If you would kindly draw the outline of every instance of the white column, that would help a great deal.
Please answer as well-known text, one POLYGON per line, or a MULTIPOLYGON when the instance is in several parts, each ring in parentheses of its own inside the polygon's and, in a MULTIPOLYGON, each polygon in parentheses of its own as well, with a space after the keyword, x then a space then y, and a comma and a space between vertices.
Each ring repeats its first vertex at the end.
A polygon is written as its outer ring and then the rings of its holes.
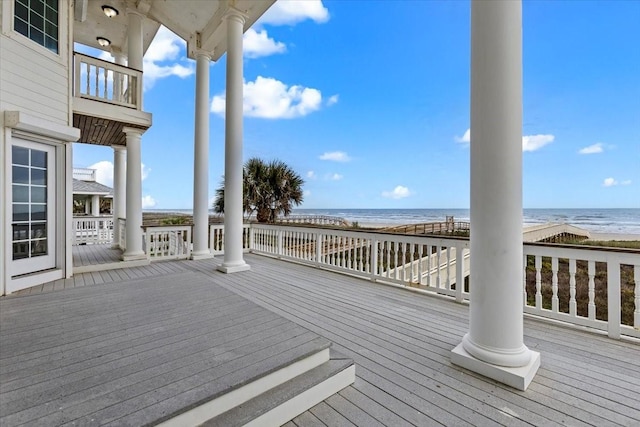
POLYGON ((522 241, 522 17, 521 1, 489 1, 473 0, 471 15, 471 276, 470 327, 461 344, 452 351, 452 362, 524 391, 540 365, 539 353, 532 352, 523 344, 523 312, 522 289, 523 254, 522 241))
POLYGON ((100 196, 98 195, 93 195, 91 201, 91 215, 94 216, 99 216, 100 214, 100 196))
POLYGON ((195 116, 194 149, 194 188, 193 219, 194 223, 193 234, 193 244, 192 259, 202 259, 212 257, 211 253, 208 247, 209 211, 208 201, 209 159, 209 71, 211 57, 208 53, 198 51, 196 55, 197 66, 196 71, 195 116))
POLYGON ((142 202, 141 179, 141 139, 142 129, 124 127, 123 131, 126 135, 127 154, 126 173, 126 183, 127 187, 126 202, 126 249, 122 257, 123 261, 128 261, 144 259, 147 258, 142 248, 142 202))
POLYGON ((132 9, 127 9, 128 26, 127 28, 128 46, 127 44, 128 49, 127 53, 128 65, 131 68, 141 71, 143 70, 143 30, 142 23, 143 15, 132 9))
POLYGON ((242 152, 243 136, 243 51, 242 40, 245 17, 241 12, 233 8, 229 8, 224 18, 227 26, 226 101, 225 140, 225 168, 224 231, 225 235, 224 246, 224 262, 218 269, 226 273, 230 273, 247 270, 251 267, 243 259, 243 166, 242 152))
POLYGON ((114 238, 112 244, 112 248, 119 248, 119 243, 120 229, 119 218, 126 218, 126 187, 125 183, 126 177, 126 147, 115 145, 111 147, 114 149, 114 173, 113 188, 114 192, 113 197, 113 206, 112 204, 114 223, 114 238))

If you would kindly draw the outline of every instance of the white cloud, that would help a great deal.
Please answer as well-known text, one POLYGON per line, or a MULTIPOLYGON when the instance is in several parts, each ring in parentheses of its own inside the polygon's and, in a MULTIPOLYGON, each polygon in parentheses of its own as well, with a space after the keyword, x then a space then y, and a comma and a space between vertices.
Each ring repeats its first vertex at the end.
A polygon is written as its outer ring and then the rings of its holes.
POLYGON ((304 196, 306 197, 311 195, 312 194, 310 190, 305 190, 303 193, 304 196))
POLYGON ((193 62, 189 61, 185 58, 180 58, 180 53, 186 48, 186 42, 165 27, 161 26, 149 47, 143 59, 144 83, 145 90, 150 88, 154 85, 156 80, 172 76, 176 76, 182 78, 188 77, 194 73, 193 62))
POLYGON ((324 177, 328 180, 337 181, 343 179, 343 175, 336 173, 332 173, 334 174, 328 174, 324 177))
POLYGON ((250 28, 245 32, 243 39, 243 52, 246 57, 251 58, 256 58, 286 52, 286 45, 281 42, 277 42, 273 39, 269 37, 266 30, 260 30, 259 32, 252 28, 250 28))
POLYGON ((319 158, 321 160, 326 160, 340 162, 347 162, 351 160, 351 159, 346 152, 339 151, 336 151, 332 152, 326 152, 322 154, 319 158))
MULTIPOLYGON (((555 136, 551 134, 540 134, 536 135, 527 135, 522 137, 522 152, 530 152, 535 151, 551 143, 555 140, 555 136)), ((470 129, 467 129, 462 137, 456 136, 454 138, 456 142, 468 144, 471 142, 470 129)))
POLYGON ((286 25, 294 25, 305 20, 310 19, 317 23, 323 23, 329 21, 329 13, 327 8, 323 5, 321 0, 279 0, 259 19, 259 24, 286 25))
POLYGON ((464 136, 460 137, 456 136, 455 138, 456 142, 463 143, 470 143, 470 129, 467 129, 463 135, 464 136))
POLYGON ((602 153, 604 150, 604 144, 600 143, 595 143, 595 144, 585 147, 579 150, 579 154, 593 154, 602 153))
POLYGON ((382 196, 386 198, 399 199, 405 198, 410 196, 411 195, 411 191, 406 187, 401 185, 397 185, 392 191, 384 191, 382 192, 382 196))
POLYGON ((311 170, 307 172, 306 176, 310 179, 315 179, 317 178, 316 173, 312 170, 311 170))
POLYGON ((333 96, 329 97, 326 103, 327 106, 331 106, 337 103, 339 99, 339 95, 337 94, 335 95, 331 95, 333 96))
MULTIPOLYGON (((244 90, 243 111, 245 116, 272 119, 293 118, 305 116, 320 109, 322 102, 322 93, 318 90, 297 85, 289 86, 275 79, 258 76, 254 82, 244 83, 244 90)), ((224 116, 225 111, 225 93, 214 96, 211 105, 211 112, 224 116)))
MULTIPOLYGON (((109 161, 101 161, 89 166, 88 169, 96 169, 96 181, 107 186, 113 187, 114 167, 113 163, 109 161)), ((141 179, 144 181, 148 176, 151 171, 151 169, 147 167, 141 162, 141 179)))
POLYGON ((555 136, 550 134, 540 134, 536 135, 523 136, 522 141, 523 152, 530 152, 535 151, 554 141, 555 136))
POLYGON ((142 197, 142 209, 152 208, 156 206, 157 203, 156 202, 154 198, 149 195, 147 195, 142 197))
POLYGON ((109 161, 100 161, 88 167, 90 169, 94 169, 96 172, 96 180, 97 182, 110 187, 113 187, 113 183, 114 167, 113 163, 109 161))
POLYGON ((602 186, 606 187, 610 187, 620 185, 624 186, 629 185, 633 182, 629 180, 618 181, 612 177, 611 177, 604 179, 602 186))

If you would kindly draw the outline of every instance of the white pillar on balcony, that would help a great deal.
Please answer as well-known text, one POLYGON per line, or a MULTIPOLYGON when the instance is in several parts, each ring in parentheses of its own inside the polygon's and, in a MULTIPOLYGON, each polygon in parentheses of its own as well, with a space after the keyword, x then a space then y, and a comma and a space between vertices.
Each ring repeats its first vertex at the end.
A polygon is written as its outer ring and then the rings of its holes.
POLYGON ((522 390, 526 389, 538 369, 540 362, 539 354, 528 349, 523 342, 523 309, 522 292, 523 262, 522 229, 522 14, 521 1, 487 1, 473 0, 471 15, 471 279, 470 324, 469 331, 452 353, 453 363, 522 390))
POLYGON ((123 131, 126 135, 127 154, 126 173, 127 194, 126 195, 126 249, 122 257, 123 261, 128 261, 144 259, 147 258, 142 248, 142 211, 141 170, 141 137, 143 130, 136 128, 123 127, 123 131))
POLYGON ((94 216, 99 216, 100 214, 100 196, 98 195, 93 195, 91 201, 91 215, 94 216))
POLYGON ((128 67, 141 71, 143 70, 143 30, 142 23, 143 15, 134 9, 127 9, 128 26, 127 31, 128 45, 127 43, 128 52, 127 50, 128 67))
POLYGON ((199 51, 195 54, 197 63, 196 70, 195 117, 194 148, 194 188, 193 219, 194 223, 193 234, 193 244, 192 259, 201 259, 213 257, 208 247, 209 211, 208 201, 209 159, 209 73, 211 57, 209 53, 199 51))
POLYGON ((243 258, 243 160, 242 155, 243 133, 243 27, 246 15, 231 6, 227 11, 224 19, 227 26, 226 101, 225 136, 225 168, 224 231, 225 235, 224 246, 224 261, 218 269, 223 272, 228 273, 243 271, 250 268, 243 258))
POLYGON ((119 248, 120 225, 119 218, 126 218, 126 168, 126 146, 113 145, 114 157, 113 203, 114 235, 112 246, 114 248, 119 248))

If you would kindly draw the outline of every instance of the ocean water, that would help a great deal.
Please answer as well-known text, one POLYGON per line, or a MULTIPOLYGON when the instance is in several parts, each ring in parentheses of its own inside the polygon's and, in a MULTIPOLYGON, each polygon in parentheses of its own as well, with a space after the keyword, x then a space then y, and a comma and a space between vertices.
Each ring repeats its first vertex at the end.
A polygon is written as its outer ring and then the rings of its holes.
MULTIPOLYGON (((640 234, 640 208, 630 209, 523 209, 523 225, 526 226, 550 222, 559 223, 567 223, 597 233, 609 233, 640 234)), ((405 224, 442 221, 448 216, 452 216, 459 221, 469 221, 470 213, 468 209, 294 209, 293 215, 327 215, 341 217, 351 222, 357 222, 361 225, 398 224, 405 224)), ((166 210, 148 210, 152 212, 191 213, 191 210, 183 209, 166 210)))

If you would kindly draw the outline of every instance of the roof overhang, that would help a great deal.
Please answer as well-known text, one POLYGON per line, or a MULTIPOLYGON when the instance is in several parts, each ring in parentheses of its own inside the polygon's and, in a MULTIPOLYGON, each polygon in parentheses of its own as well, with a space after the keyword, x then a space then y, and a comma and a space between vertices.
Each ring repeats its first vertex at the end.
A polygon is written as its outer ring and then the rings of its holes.
POLYGON ((223 18, 230 6, 245 14, 245 31, 257 21, 276 0, 107 0, 100 1, 92 0, 76 0, 74 8, 74 41, 101 50, 127 52, 127 30, 128 20, 125 11, 133 9, 144 16, 143 23, 143 38, 144 51, 145 53, 162 24, 188 43, 187 55, 194 60, 196 51, 200 50, 210 53, 214 61, 219 59, 227 50, 226 29, 223 18), (103 5, 113 6, 120 14, 109 19, 102 10, 103 5), (111 45, 107 48, 98 45, 97 37, 105 37, 111 41, 111 45))

